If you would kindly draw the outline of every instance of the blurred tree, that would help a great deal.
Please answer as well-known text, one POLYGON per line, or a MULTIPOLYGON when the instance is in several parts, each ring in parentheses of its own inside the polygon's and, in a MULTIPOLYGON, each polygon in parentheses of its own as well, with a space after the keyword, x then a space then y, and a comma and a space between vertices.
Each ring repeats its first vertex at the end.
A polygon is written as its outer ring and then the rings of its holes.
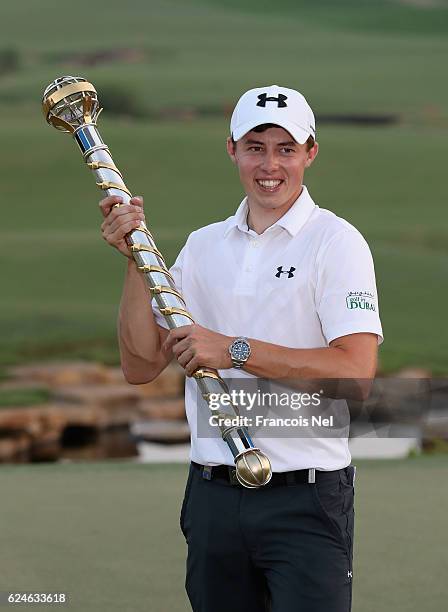
POLYGON ((101 105, 107 110, 108 114, 113 114, 123 116, 140 118, 146 115, 145 110, 140 100, 136 95, 135 92, 119 84, 105 83, 98 87, 98 89, 101 93, 101 105))
POLYGON ((0 49, 0 75, 6 74, 17 71, 20 67, 20 54, 18 50, 13 48, 6 48, 4 49, 0 49))

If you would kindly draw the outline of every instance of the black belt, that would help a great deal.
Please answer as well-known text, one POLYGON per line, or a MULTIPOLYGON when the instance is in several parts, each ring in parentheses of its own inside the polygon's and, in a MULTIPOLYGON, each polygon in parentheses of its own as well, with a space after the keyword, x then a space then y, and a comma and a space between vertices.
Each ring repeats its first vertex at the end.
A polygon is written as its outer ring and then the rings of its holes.
MULTIPOLYGON (((338 475, 341 470, 329 471, 319 471, 312 468, 272 474, 272 478, 268 484, 262 488, 273 486, 290 485, 301 483, 313 483, 333 479, 338 475)), ((205 480, 221 480, 233 485, 241 486, 236 477, 236 471, 235 467, 225 465, 211 466, 204 466, 192 461, 191 463, 194 468, 199 471, 205 480)), ((347 468, 342 469, 347 470, 347 468)))

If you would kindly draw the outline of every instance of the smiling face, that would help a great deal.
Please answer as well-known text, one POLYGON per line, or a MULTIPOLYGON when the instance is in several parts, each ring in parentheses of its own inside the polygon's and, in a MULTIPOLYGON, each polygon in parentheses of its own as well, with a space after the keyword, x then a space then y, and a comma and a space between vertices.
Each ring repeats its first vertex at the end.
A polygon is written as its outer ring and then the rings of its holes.
POLYGON ((292 205, 299 196, 302 189, 303 176, 306 168, 310 166, 317 154, 318 148, 317 142, 309 151, 307 143, 299 145, 286 130, 280 127, 270 127, 262 132, 250 131, 235 144, 229 137, 227 143, 227 150, 232 160, 238 167, 240 179, 248 199, 249 207, 252 215, 272 213, 275 218, 273 222, 282 216, 292 205))

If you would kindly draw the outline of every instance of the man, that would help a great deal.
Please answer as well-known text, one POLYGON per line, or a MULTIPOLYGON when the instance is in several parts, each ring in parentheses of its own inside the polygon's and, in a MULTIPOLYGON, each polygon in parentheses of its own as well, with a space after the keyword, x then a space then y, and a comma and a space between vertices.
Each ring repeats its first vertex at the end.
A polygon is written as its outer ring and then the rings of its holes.
MULTIPOLYGON (((353 475, 347 437, 266 437, 253 440, 270 458, 274 474, 271 483, 257 490, 245 489, 234 480, 232 455, 223 440, 197 432, 204 419, 192 373, 200 366, 216 368, 223 377, 238 376, 269 379, 372 379, 375 375, 378 343, 382 341, 373 264, 369 248, 360 233, 346 221, 315 205, 302 180, 318 153, 313 112, 300 92, 272 85, 248 91, 239 99, 232 116, 227 152, 237 168, 246 196, 234 216, 192 232, 170 271, 197 324, 169 331, 161 314, 149 307, 147 289, 133 262, 129 260, 119 318, 119 336, 123 370, 129 383, 138 384, 153 380, 174 357, 186 370, 186 409, 192 437, 191 465, 181 512, 181 527, 188 544, 186 587, 194 612, 295 612, 347 612, 351 609, 353 534, 353 475)), ((112 197, 102 201, 104 239, 130 258, 124 237, 143 217, 142 199, 133 198, 130 206, 112 207, 120 199, 112 197)))

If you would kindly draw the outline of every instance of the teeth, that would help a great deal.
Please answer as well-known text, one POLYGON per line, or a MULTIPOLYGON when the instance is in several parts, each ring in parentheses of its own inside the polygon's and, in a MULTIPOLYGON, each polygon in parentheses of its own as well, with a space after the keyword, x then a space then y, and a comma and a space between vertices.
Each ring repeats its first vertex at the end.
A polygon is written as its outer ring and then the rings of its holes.
POLYGON ((257 182, 262 186, 266 188, 274 188, 278 186, 283 181, 279 180, 258 180, 257 182))

